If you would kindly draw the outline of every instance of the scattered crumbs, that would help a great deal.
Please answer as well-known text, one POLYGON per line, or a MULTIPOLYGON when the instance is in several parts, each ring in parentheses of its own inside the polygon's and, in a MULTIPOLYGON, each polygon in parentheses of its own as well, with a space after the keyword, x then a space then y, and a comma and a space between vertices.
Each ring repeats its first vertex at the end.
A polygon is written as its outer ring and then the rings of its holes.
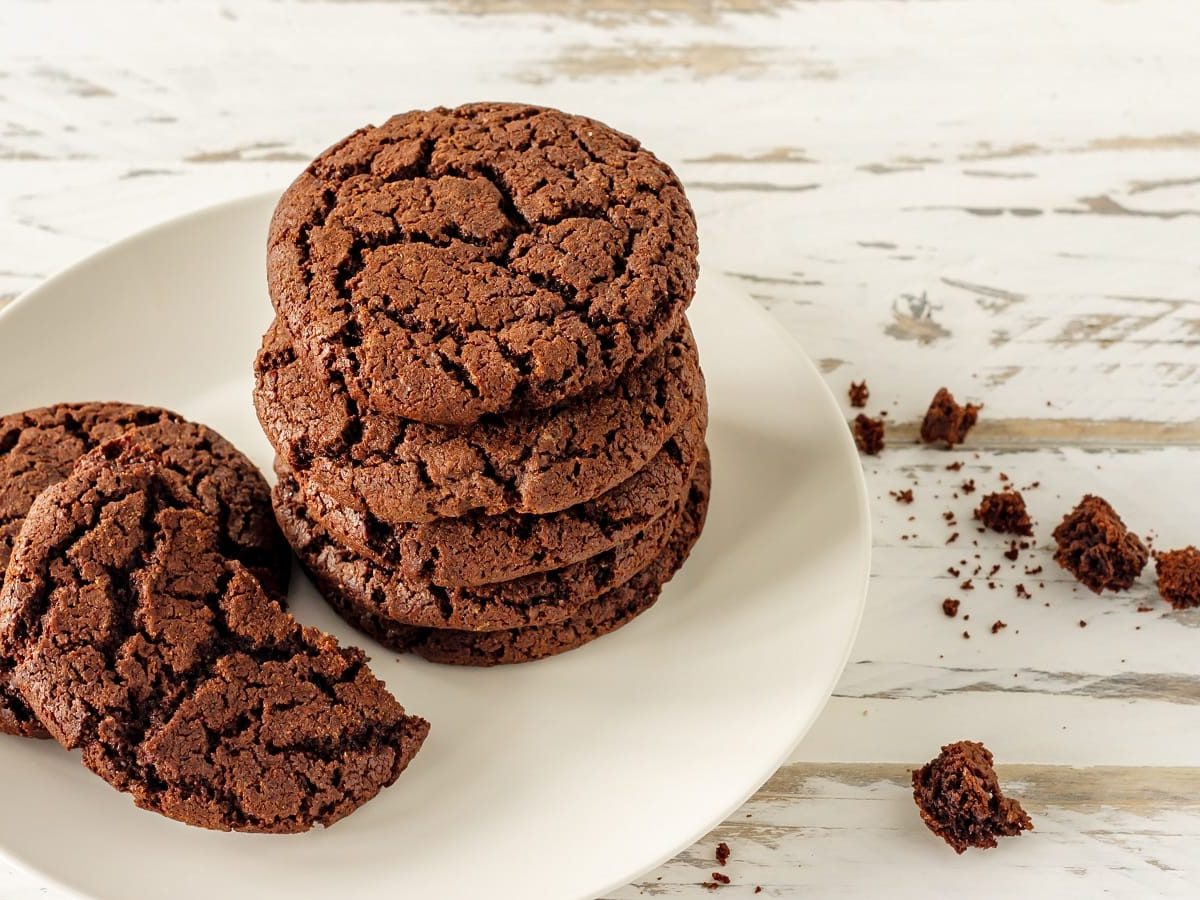
POLYGON ((908 522, 912 522, 916 520, 916 516, 910 515, 907 519, 908 522))
POLYGON ((988 580, 990 581, 987 582, 987 586, 989 590, 995 590, 996 588, 996 583, 993 581, 988 580))
POLYGON ((717 890, 720 886, 718 883, 710 881, 703 881, 700 886, 705 889, 711 891, 717 890))
POLYGON ((1040 589, 1044 589, 1045 585, 1044 581, 1039 581, 1038 585, 1040 589))
POLYGON ((963 468, 964 464, 962 461, 957 461, 952 463, 945 466, 945 470, 958 472, 963 468))
POLYGON ((861 452, 867 455, 878 455, 885 445, 884 438, 884 425, 882 420, 872 419, 863 414, 859 414, 855 419, 853 425, 853 432, 856 445, 861 452))
POLYGON ((970 639, 970 635, 969 632, 964 630, 961 636, 965 639, 970 639))
POLYGON ((942 513, 943 519, 948 523, 952 525, 955 524, 956 517, 955 513, 951 510, 947 510, 942 513))
POLYGON ((716 860, 720 866, 724 867, 727 863, 730 856, 730 848, 726 842, 722 841, 717 844, 715 851, 715 856, 716 860))
POLYGON ((861 382, 851 382, 848 391, 850 405, 855 408, 864 408, 869 398, 870 394, 867 383, 865 379, 861 382))
POLYGON ((961 601, 957 599, 949 598, 945 598, 942 603, 942 610, 945 615, 952 618, 957 616, 961 601))
POLYGON ((997 574, 1001 568, 1001 564, 994 564, 988 573, 987 577, 991 578, 997 574))
POLYGON ((1016 561, 1019 556, 1019 551, 1017 543, 1014 540, 1010 545, 1009 549, 1004 552, 1004 557, 1011 561, 1016 561))
POLYGON ((964 614, 963 616, 963 620, 965 621, 969 620, 970 616, 969 614, 964 614))
POLYGON ((960 585, 961 590, 973 590, 974 586, 971 579, 965 579, 960 585))
POLYGON ((1079 620, 1078 624, 1080 628, 1086 628, 1087 626, 1087 622, 1083 619, 1079 620))
POLYGON ((991 634, 997 634, 1001 630, 1007 627, 1007 624, 1000 620, 996 620, 991 627, 991 634))
POLYGON ((1040 487, 1040 481, 1034 481, 1022 488, 1022 490, 1032 490, 1036 489, 1040 487))
POLYGON ((957 540, 959 536, 959 532, 955 531, 949 536, 945 542, 947 545, 953 543, 957 540))
POLYGON ((978 576, 980 573, 982 568, 981 565, 976 565, 972 572, 972 576, 978 576))
POLYGON ((901 540, 904 541, 908 541, 910 536, 906 534, 902 534, 904 535, 901 535, 901 540))
POLYGON ((726 885, 730 884, 731 880, 729 876, 719 872, 711 872, 711 878, 715 881, 721 884, 726 885))
POLYGON ((756 886, 753 893, 758 894, 762 892, 762 887, 760 886, 756 886))
POLYGON ((1024 570, 1024 574, 1029 575, 1035 575, 1039 574, 1043 571, 1043 567, 1040 565, 1032 568, 1026 567, 1024 570))
POLYGON ((1009 477, 1005 472, 1000 472, 998 476, 1001 482, 1006 482, 1011 481, 1009 477))
POLYGON ((879 415, 881 418, 889 416, 888 415, 888 411, 886 410, 880 410, 879 415))
POLYGON ((913 503, 914 499, 913 491, 910 489, 898 490, 893 490, 888 493, 895 499, 897 503, 904 504, 909 504, 913 503))
POLYGON ((960 490, 965 494, 970 494, 975 492, 976 486, 974 479, 969 479, 960 484, 960 490))
POLYGON ((1136 610, 1139 613, 1151 612, 1153 609, 1151 606, 1139 605, 1136 610))
POLYGON ((956 578, 960 576, 961 570, 951 566, 947 568, 947 573, 956 578))
POLYGON ((1023 583, 1019 583, 1015 585, 1015 592, 1017 597, 1021 599, 1032 599, 1032 595, 1028 591, 1023 583))

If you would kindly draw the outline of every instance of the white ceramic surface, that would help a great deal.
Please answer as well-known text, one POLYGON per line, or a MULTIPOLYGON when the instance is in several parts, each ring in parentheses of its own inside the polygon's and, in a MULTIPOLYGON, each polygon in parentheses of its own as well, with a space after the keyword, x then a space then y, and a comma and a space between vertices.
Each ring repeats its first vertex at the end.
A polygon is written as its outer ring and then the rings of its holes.
MULTIPOLYGON (((707 528, 691 559, 654 609, 614 635, 551 661, 491 670, 462 670, 394 657, 340 622, 298 574, 291 600, 296 616, 369 648, 376 669, 407 707, 432 721, 432 737, 399 783, 335 828, 294 838, 206 833, 139 810, 50 742, 0 740, 0 847, 12 860, 80 893, 109 899, 297 896, 580 899, 618 887, 696 839, 744 800, 781 764, 818 715, 847 657, 862 611, 869 565, 869 527, 861 469, 837 404, 798 347, 731 283, 707 271, 691 314, 709 384, 714 487, 707 528)), ((264 234, 274 196, 258 196, 173 221, 111 247, 53 278, 0 315, 0 411, 66 400, 122 400, 165 405, 217 428, 269 470, 270 449, 257 425, 250 400, 251 360, 271 315, 263 276, 264 234)))

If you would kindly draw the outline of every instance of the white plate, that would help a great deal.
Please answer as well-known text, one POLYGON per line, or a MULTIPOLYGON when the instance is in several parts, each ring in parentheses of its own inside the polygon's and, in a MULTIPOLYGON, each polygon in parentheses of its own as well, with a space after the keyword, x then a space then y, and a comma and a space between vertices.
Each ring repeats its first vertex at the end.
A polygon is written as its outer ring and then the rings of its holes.
MULTIPOLYGON (((862 611, 869 565, 869 528, 861 469, 840 410, 811 363, 740 290, 711 272, 704 273, 691 315, 709 385, 714 486, 707 529, 687 565, 653 609, 625 628, 570 654, 537 663, 489 670, 442 667, 392 655, 343 624, 299 575, 291 595, 295 615, 369 649, 374 667, 406 707, 432 721, 431 737, 401 781, 333 829, 289 837, 220 834, 190 828, 136 808, 51 742, 0 739, 0 847, 12 859, 69 889, 104 898, 353 896, 357 898, 582 898, 618 888, 702 836, 757 789, 786 758, 820 712, 848 655, 862 611)), ((264 236, 275 196, 258 196, 172 221, 111 247, 55 277, 0 315, 0 412, 71 400, 122 400, 167 406, 218 429, 268 470, 272 453, 255 420, 250 396, 252 359, 272 315, 264 284, 264 236)))

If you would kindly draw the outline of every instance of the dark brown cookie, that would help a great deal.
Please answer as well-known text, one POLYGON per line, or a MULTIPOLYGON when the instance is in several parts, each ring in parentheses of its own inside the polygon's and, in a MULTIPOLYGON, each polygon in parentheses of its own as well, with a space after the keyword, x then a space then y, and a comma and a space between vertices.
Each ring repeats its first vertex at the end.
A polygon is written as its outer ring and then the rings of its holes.
MULTIPOLYGON (((617 629, 648 609, 657 601, 662 587, 684 563, 702 530, 707 510, 709 485, 704 476, 693 485, 673 536, 663 554, 629 581, 582 606, 572 617, 557 624, 483 632, 408 627, 379 616, 372 608, 350 605, 345 596, 339 594, 329 597, 331 604, 346 620, 391 649, 401 652, 412 652, 436 663, 470 666, 489 666, 527 662, 569 651, 617 629)), ((707 465, 701 471, 707 476, 707 465)))
MULTIPOLYGON (((61 404, 0 417, 0 580, 29 507, 43 490, 67 477, 80 457, 108 439, 135 432, 139 441, 161 454, 166 465, 188 480, 200 508, 222 522, 222 537, 245 565, 282 597, 286 592, 291 556, 271 514, 269 486, 253 464, 216 432, 162 409, 127 404, 99 403, 61 404)), ((3 689, 4 675, 0 672, 0 732, 45 737, 45 732, 20 700, 3 689)))
POLYGON ((379 411, 429 423, 467 424, 486 414, 547 407, 608 384, 647 355, 674 329, 693 295, 697 273, 695 216, 674 173, 633 139, 591 119, 528 105, 483 103, 410 112, 355 132, 317 157, 284 193, 269 228, 268 281, 271 298, 312 370, 333 370, 358 402, 379 411))
POLYGON ((408 715, 367 667, 361 650, 340 648, 334 638, 296 623, 238 560, 227 554, 218 520, 196 509, 194 493, 157 455, 122 437, 87 455, 68 478, 43 492, 31 508, 15 546, 0 601, 0 655, 12 671, 12 683, 55 738, 67 748, 81 748, 83 763, 119 790, 132 794, 137 805, 192 825, 223 830, 295 832, 337 821, 394 781, 420 747, 429 725, 408 715))
MULTIPOLYGON (((281 478, 273 491, 277 517, 302 564, 324 596, 342 595, 336 606, 369 608, 378 617, 408 625, 481 631, 554 624, 570 617, 580 606, 629 580, 663 553, 676 528, 682 508, 683 497, 675 510, 657 519, 630 540, 564 568, 489 585, 449 588, 409 581, 338 544, 308 516, 294 478, 281 478)), ((707 481, 707 461, 698 466, 696 477, 707 481)))
MULTIPOLYGON (((337 542, 381 566, 394 570, 399 578, 450 587, 490 584, 557 569, 599 554, 631 538, 673 508, 691 480, 691 473, 703 452, 706 414, 687 423, 641 471, 597 498, 549 515, 507 513, 496 516, 471 515, 422 523, 383 523, 369 513, 336 503, 300 476, 295 476, 307 511, 337 542)), ((290 473, 277 459, 277 471, 282 479, 290 473)))
POLYGON ((476 512, 490 516, 510 511, 546 514, 592 499, 639 471, 677 430, 705 406, 706 399, 694 341, 686 322, 644 361, 599 395, 583 397, 551 409, 494 417, 466 426, 427 425, 373 412, 355 402, 338 379, 313 375, 297 360, 284 324, 278 318, 267 334, 256 364, 255 404, 264 430, 286 463, 337 503, 367 510, 387 522, 418 522, 476 512))

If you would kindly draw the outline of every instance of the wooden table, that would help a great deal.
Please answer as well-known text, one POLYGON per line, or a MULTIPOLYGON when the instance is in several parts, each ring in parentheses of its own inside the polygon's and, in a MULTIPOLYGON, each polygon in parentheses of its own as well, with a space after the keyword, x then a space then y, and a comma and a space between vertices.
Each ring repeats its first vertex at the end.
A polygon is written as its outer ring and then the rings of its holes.
MULTIPOLYGON (((435 2, 22 3, 0 7, 0 298, 11 299, 66 263, 134 230, 190 209, 281 184, 332 138, 396 110, 486 98, 531 100, 589 113, 639 136, 680 171, 701 221, 704 265, 737 277, 818 362, 836 394, 864 376, 892 425, 885 454, 864 461, 873 499, 876 555, 866 617, 851 660, 825 713, 788 765, 711 836, 615 896, 707 897, 716 841, 732 846, 725 897, 799 897, 1200 895, 1200 612, 1172 613, 1155 594, 1150 573, 1129 594, 1093 598, 1050 562, 1048 531, 1085 491, 1100 493, 1162 548, 1200 543, 1200 255, 1200 10, 1194 2, 893 2, 458 0, 435 2), (1033 815, 1038 830, 989 852, 956 857, 922 828, 909 795, 907 770, 963 736, 983 740, 997 752, 1002 777, 1033 815), (1027 491, 1039 539, 1010 571, 998 536, 977 534, 969 517, 979 495, 952 497, 965 478, 994 491, 1004 472, 1027 491), (924 405, 940 384, 986 407, 966 446, 948 454, 911 443, 924 405), (961 590, 946 569, 975 554, 1004 564, 994 589, 961 590), (944 596, 959 596, 970 621, 942 616, 944 596), (955 511, 962 537, 949 546, 945 510, 955 511), (888 495, 909 486, 917 500, 905 507, 888 495)), ((0 898, 46 897, 35 880, 11 871, 0 876, 0 898)))

